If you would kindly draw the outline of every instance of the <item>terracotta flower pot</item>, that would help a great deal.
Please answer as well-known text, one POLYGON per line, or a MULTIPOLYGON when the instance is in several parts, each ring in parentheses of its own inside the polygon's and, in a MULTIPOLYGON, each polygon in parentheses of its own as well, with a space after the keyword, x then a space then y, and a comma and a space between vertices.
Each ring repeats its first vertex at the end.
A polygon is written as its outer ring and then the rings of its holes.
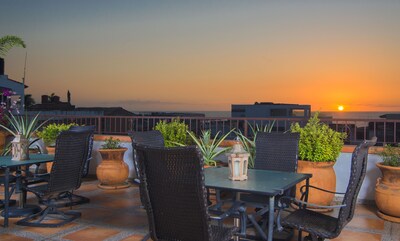
MULTIPOLYGON (((47 153, 53 155, 55 154, 55 147, 52 147, 46 146, 47 153)), ((46 165, 47 172, 50 173, 53 165, 53 162, 47 162, 46 165)))
POLYGON ((376 204, 378 208, 378 216, 388 221, 400 223, 400 205, 399 207, 400 199, 400 167, 396 167, 386 166, 381 163, 376 163, 377 167, 379 168, 382 173, 382 178, 378 178, 375 190, 375 198, 376 204))
POLYGON ((101 183, 97 186, 103 189, 115 189, 126 188, 130 186, 126 181, 129 175, 129 168, 127 164, 123 161, 123 157, 125 152, 128 148, 121 148, 119 149, 98 149, 101 155, 103 160, 99 165, 96 170, 97 177, 100 182, 101 183))
MULTIPOLYGON (((298 173, 307 173, 312 174, 312 178, 310 178, 310 185, 318 187, 327 190, 335 192, 336 190, 336 175, 333 167, 336 162, 314 162, 299 160, 298 163, 298 173)), ((308 198, 308 202, 315 204, 327 206, 331 204, 335 195, 333 194, 310 188, 308 198)), ((301 194, 299 188, 307 183, 304 181, 296 186, 296 198, 300 199, 301 194)), ((327 209, 316 209, 316 211, 324 212, 325 211, 331 211, 327 209)))

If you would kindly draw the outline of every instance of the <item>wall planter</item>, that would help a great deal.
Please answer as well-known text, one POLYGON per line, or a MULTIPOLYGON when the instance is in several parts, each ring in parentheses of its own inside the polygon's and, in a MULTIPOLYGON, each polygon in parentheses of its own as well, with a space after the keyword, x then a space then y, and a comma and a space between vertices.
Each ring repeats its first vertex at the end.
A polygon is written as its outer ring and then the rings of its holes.
MULTIPOLYGON (((310 180, 310 185, 318 187, 327 190, 335 192, 336 190, 336 175, 333 167, 336 162, 314 162, 299 160, 298 163, 298 173, 307 173, 312 174, 312 178, 310 180)), ((311 188, 309 190, 308 202, 311 203, 325 206, 329 206, 333 200, 335 194, 321 191, 311 188)), ((304 181, 296 186, 296 198, 300 199, 301 194, 299 188, 307 183, 304 181)), ((313 209, 317 211, 323 212, 332 211, 329 209, 313 209)))
POLYGON ((98 149, 101 155, 103 160, 99 165, 96 170, 96 174, 98 179, 101 183, 97 187, 104 189, 117 189, 126 188, 131 185, 127 181, 129 173, 129 168, 127 164, 123 160, 124 153, 127 151, 127 148, 120 148, 116 149, 98 149))
POLYGON ((377 167, 379 168, 382 173, 382 178, 378 178, 375 190, 375 199, 378 210, 377 214, 381 218, 393 222, 400 223, 400 167, 395 167, 383 165, 382 163, 376 163, 377 167))

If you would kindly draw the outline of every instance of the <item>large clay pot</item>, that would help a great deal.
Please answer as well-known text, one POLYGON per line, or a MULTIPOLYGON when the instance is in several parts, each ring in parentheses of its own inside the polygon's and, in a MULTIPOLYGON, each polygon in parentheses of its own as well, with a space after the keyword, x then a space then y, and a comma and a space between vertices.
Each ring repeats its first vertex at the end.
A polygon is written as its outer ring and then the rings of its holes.
POLYGON ((400 223, 400 167, 396 167, 386 166, 381 163, 376 163, 377 167, 381 170, 382 174, 382 178, 378 178, 375 190, 375 198, 376 204, 378 208, 378 216, 388 221, 400 223))
MULTIPOLYGON (((55 153, 55 147, 46 146, 47 154, 54 155, 55 153)), ((46 165, 47 172, 50 173, 53 165, 53 162, 47 162, 46 165)))
POLYGON ((119 149, 98 149, 101 155, 103 160, 98 166, 96 170, 96 174, 98 179, 101 183, 97 186, 104 189, 116 189, 125 188, 131 186, 126 181, 128 177, 129 173, 129 168, 127 164, 123 161, 123 157, 125 152, 128 148, 121 148, 119 149))
MULTIPOLYGON (((298 173, 307 173, 312 174, 312 178, 310 178, 310 185, 318 187, 327 190, 335 192, 336 190, 336 175, 333 167, 336 162, 314 162, 298 160, 298 173)), ((310 188, 308 198, 308 202, 315 204, 327 206, 331 205, 334 197, 334 194, 321 191, 316 189, 310 188)), ((301 194, 299 188, 307 183, 304 181, 296 186, 296 198, 300 199, 301 194)), ((324 212, 325 211, 331 211, 327 209, 316 209, 316 211, 324 212)))

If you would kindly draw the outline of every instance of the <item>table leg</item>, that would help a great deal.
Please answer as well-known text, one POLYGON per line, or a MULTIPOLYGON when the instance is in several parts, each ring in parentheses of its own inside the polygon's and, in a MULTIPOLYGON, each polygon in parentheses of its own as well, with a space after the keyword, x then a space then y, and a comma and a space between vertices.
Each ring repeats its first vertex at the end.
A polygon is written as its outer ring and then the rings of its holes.
POLYGON ((8 227, 8 223, 9 201, 10 197, 9 188, 9 178, 10 170, 7 166, 5 170, 4 185, 4 212, 5 210, 4 218, 4 222, 3 226, 6 228, 8 227))
POLYGON ((275 196, 270 196, 269 199, 269 210, 268 227, 268 241, 272 241, 273 235, 274 216, 275 196))
MULTIPOLYGON (((234 218, 234 226, 240 228, 240 219, 238 218, 234 218)), ((239 236, 234 236, 233 239, 235 241, 239 241, 240 240, 239 236)))

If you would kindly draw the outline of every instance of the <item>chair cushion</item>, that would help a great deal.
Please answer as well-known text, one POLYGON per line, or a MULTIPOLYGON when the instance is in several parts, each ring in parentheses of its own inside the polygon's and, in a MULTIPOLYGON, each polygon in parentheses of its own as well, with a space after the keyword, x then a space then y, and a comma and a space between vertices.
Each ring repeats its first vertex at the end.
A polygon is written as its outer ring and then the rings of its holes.
POLYGON ((320 213, 305 209, 299 209, 290 214, 282 220, 282 225, 287 226, 298 229, 318 235, 319 237, 328 238, 332 238, 337 237, 339 233, 336 230, 338 219, 334 217, 320 213))

